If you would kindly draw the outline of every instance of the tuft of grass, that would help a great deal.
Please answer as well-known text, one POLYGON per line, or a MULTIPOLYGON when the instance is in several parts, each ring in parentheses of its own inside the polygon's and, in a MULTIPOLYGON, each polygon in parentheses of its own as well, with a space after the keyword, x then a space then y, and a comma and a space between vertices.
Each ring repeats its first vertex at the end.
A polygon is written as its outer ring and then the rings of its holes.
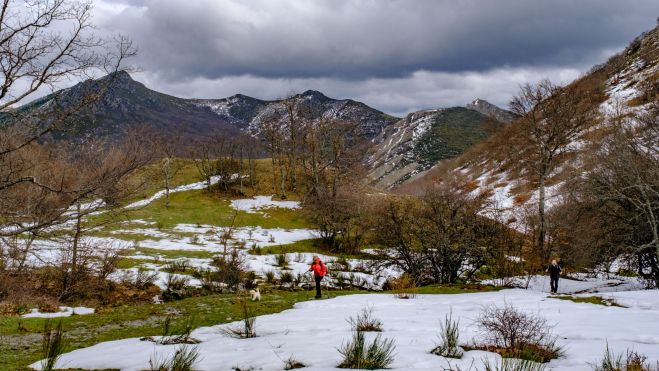
POLYGON ((393 361, 393 356, 395 349, 395 344, 393 339, 382 339, 379 333, 370 344, 366 343, 364 333, 356 330, 353 334, 353 338, 341 346, 338 350, 343 357, 342 361, 337 366, 338 368, 359 369, 367 369, 371 370, 378 369, 385 369, 389 367, 393 361))
POLYGON ((444 323, 441 324, 440 333, 440 342, 430 353, 449 358, 462 358, 464 351, 459 345, 459 322, 452 319, 452 312, 445 316, 444 323))
POLYGON ((616 354, 611 351, 607 342, 605 351, 602 359, 592 366, 593 371, 659 371, 659 362, 654 365, 648 364, 646 356, 635 351, 627 350, 626 354, 616 354))
POLYGON ((348 318, 347 322, 350 324, 353 331, 364 332, 382 332, 382 322, 378 319, 373 316, 374 307, 368 306, 363 308, 361 312, 355 317, 348 318))
POLYGON ((178 259, 167 263, 165 267, 161 270, 171 273, 184 273, 188 272, 191 268, 189 261, 184 259, 178 259))
POLYGON ((279 280, 281 285, 293 284, 295 280, 295 276, 289 271, 282 271, 280 274, 279 280))
POLYGON ((48 371, 55 370, 55 366, 58 360, 64 351, 64 340, 62 327, 62 323, 60 320, 53 329, 51 322, 48 319, 44 324, 42 344, 42 353, 41 370, 48 371))
POLYGON ((279 254, 275 256, 276 264, 279 267, 283 269, 287 269, 288 267, 288 260, 286 254, 279 254))
POLYGON ((307 367, 307 365, 298 360, 291 355, 288 359, 284 361, 284 370, 289 370, 302 368, 307 367))
POLYGON ((185 345, 178 347, 171 359, 162 361, 153 358, 149 361, 150 369, 152 371, 194 371, 194 365, 199 361, 200 357, 199 351, 196 346, 192 347, 185 345))
POLYGON ((274 283, 275 281, 275 272, 271 270, 265 272, 265 278, 266 282, 270 283, 274 283))
POLYGON ((220 332, 231 337, 243 339, 246 338, 253 338, 257 336, 255 324, 256 322, 256 318, 251 303, 246 296, 241 296, 238 300, 238 304, 241 310, 241 319, 242 325, 221 327, 220 332))
POLYGON ((515 359, 503 358, 497 363, 492 363, 488 360, 483 361, 483 364, 485 371, 542 371, 546 370, 546 366, 544 364, 522 359, 515 359))
POLYGON ((163 322, 162 327, 162 333, 160 338, 156 339, 150 336, 139 339, 144 341, 146 340, 155 342, 162 345, 185 344, 197 344, 201 342, 190 335, 193 329, 194 320, 189 316, 181 329, 177 331, 173 329, 172 322, 173 318, 172 315, 168 315, 163 322))

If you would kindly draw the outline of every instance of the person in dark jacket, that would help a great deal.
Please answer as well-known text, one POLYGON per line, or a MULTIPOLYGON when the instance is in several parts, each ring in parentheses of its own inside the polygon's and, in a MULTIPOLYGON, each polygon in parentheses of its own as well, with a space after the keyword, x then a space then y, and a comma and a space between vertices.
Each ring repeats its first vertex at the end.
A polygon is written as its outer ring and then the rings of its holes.
POLYGON ((547 270, 550 276, 550 280, 551 292, 553 294, 557 293, 558 287, 558 283, 561 271, 561 268, 557 261, 553 259, 547 270))
POLYGON ((317 255, 313 257, 313 262, 310 267, 309 271, 313 271, 314 278, 316 287, 316 294, 315 298, 317 299, 321 298, 321 288, 320 284, 323 278, 327 272, 327 268, 317 255))

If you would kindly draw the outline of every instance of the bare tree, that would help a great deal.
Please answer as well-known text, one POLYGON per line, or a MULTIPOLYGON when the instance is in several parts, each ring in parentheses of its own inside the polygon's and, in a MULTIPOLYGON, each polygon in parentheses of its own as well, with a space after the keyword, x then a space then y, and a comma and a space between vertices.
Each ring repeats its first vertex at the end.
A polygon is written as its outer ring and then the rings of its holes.
POLYGON ((517 122, 521 129, 522 139, 517 157, 522 159, 524 168, 530 171, 537 183, 538 193, 538 228, 536 246, 538 250, 548 258, 549 252, 545 251, 546 231, 546 183, 549 177, 555 170, 560 161, 561 156, 574 149, 571 145, 578 139, 580 135, 592 122, 592 107, 586 101, 587 94, 582 94, 576 89, 568 89, 553 84, 546 79, 535 85, 525 84, 510 103, 510 110, 520 117, 517 122))
POLYGON ((62 215, 61 223, 57 228, 65 246, 69 245, 69 252, 63 275, 63 296, 67 295, 69 290, 80 282, 80 268, 86 266, 81 259, 84 248, 83 237, 97 227, 115 222, 117 214, 126 212, 121 206, 142 189, 145 181, 132 179, 135 172, 151 162, 153 155, 150 148, 143 147, 141 131, 128 132, 121 144, 100 140, 93 143, 88 142, 81 146, 75 145, 69 150, 74 159, 70 164, 71 171, 76 173, 75 183, 71 187, 83 193, 76 201, 75 205, 62 215), (100 213, 105 213, 105 218, 91 219, 87 217, 100 213))
POLYGON ((158 135, 156 141, 156 146, 159 151, 159 156, 161 157, 159 165, 159 170, 162 177, 163 183, 165 190, 165 207, 169 209, 170 203, 170 191, 173 179, 182 167, 182 163, 177 158, 177 153, 179 153, 181 144, 180 141, 180 133, 169 133, 166 135, 158 135))
POLYGON ((642 276, 652 280, 659 287, 659 139, 657 132, 659 121, 659 110, 652 108, 640 116, 626 115, 612 119, 610 123, 611 135, 601 146, 597 159, 597 166, 588 178, 590 200, 598 206, 599 218, 611 233, 606 233, 606 240, 623 247, 637 257, 638 273, 642 276))
POLYGON ((67 160, 53 156, 54 149, 45 142, 46 135, 55 130, 65 130, 76 118, 76 114, 105 94, 105 87, 78 97, 67 96, 65 92, 53 93, 38 101, 32 103, 28 109, 14 109, 15 105, 22 103, 36 93, 54 91, 61 82, 92 76, 96 72, 115 72, 124 68, 124 60, 136 53, 130 40, 124 37, 108 40, 95 37, 91 21, 91 2, 78 2, 67 0, 36 0, 24 1, 4 0, 0 6, 0 121, 4 122, 0 136, 0 216, 10 227, 1 229, 0 235, 10 235, 39 230, 57 221, 64 211, 84 197, 85 191, 67 187, 69 175, 61 173, 67 160))
POLYGON ((376 216, 375 229, 376 241, 385 248, 382 264, 399 268, 414 278, 417 283, 455 283, 458 279, 469 280, 487 262, 489 255, 501 242, 504 229, 496 222, 478 215, 486 207, 483 199, 470 197, 467 191, 457 189, 451 185, 441 185, 429 189, 422 199, 407 198, 388 201, 376 216))

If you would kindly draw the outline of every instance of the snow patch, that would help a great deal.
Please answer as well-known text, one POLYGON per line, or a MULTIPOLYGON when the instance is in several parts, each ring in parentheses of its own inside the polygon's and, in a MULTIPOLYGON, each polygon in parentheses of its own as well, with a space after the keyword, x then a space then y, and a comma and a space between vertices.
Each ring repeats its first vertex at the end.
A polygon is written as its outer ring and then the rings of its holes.
POLYGON ((272 196, 256 196, 251 199, 239 199, 231 201, 231 207, 236 210, 243 211, 250 213, 255 213, 263 209, 273 208, 300 209, 300 201, 282 201, 272 200, 272 196))
POLYGON ((49 318, 68 317, 74 315, 84 315, 91 314, 95 313, 95 309, 86 307, 73 307, 61 306, 59 312, 41 312, 37 309, 33 308, 30 313, 22 315, 21 318, 49 318))

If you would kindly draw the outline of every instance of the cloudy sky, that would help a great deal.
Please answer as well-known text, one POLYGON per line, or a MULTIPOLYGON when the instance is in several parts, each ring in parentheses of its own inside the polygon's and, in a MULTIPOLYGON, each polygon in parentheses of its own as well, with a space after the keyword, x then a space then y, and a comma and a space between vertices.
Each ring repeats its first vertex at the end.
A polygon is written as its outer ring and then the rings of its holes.
POLYGON ((659 15, 658 0, 496 0, 125 0, 95 0, 95 22, 102 33, 120 33, 130 36, 139 48, 139 54, 131 63, 142 71, 133 76, 153 89, 181 97, 218 98, 240 93, 269 100, 309 89, 319 90, 332 97, 357 99, 390 114, 401 115, 419 109, 465 104, 477 97, 505 106, 520 84, 546 77, 561 83, 568 82, 623 48, 638 34, 655 26, 659 15))

